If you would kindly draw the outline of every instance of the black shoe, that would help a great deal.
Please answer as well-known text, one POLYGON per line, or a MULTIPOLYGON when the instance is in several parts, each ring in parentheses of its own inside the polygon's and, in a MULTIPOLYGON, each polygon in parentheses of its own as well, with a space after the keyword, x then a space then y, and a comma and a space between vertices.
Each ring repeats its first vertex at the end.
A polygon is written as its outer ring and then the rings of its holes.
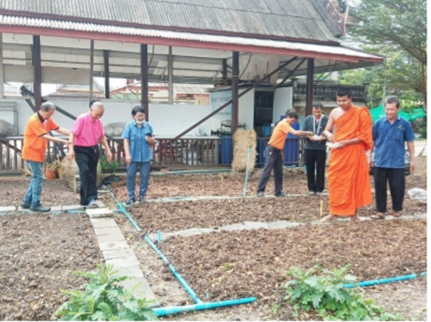
POLYGON ((135 202, 135 200, 131 199, 130 199, 124 202, 125 207, 126 206, 132 206, 135 202))
POLYGON ((23 209, 29 209, 31 206, 31 204, 23 203, 19 206, 23 209))
POLYGON ((264 193, 261 191, 257 193, 257 197, 264 197, 264 193))
POLYGON ((31 211, 40 212, 48 212, 52 209, 49 207, 45 207, 40 204, 36 206, 31 206, 30 209, 31 211))
POLYGON ((275 194, 276 197, 287 197, 287 194, 283 192, 278 193, 280 194, 275 194))

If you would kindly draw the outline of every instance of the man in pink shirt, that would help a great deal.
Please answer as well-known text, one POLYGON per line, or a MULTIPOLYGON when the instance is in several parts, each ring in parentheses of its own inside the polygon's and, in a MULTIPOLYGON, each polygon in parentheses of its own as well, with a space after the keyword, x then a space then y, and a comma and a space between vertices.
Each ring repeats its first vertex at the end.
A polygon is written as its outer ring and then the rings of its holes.
POLYGON ((96 184, 97 172, 97 167, 99 156, 99 148, 98 144, 100 140, 105 149, 109 163, 112 158, 112 154, 107 142, 102 124, 100 119, 103 115, 105 109, 103 103, 99 101, 93 100, 90 103, 90 111, 79 116, 76 120, 70 132, 69 141, 73 143, 69 146, 69 150, 67 156, 69 160, 75 158, 77 164, 79 169, 81 182, 80 195, 80 204, 88 207, 97 208, 96 199, 97 201, 97 188, 96 184))

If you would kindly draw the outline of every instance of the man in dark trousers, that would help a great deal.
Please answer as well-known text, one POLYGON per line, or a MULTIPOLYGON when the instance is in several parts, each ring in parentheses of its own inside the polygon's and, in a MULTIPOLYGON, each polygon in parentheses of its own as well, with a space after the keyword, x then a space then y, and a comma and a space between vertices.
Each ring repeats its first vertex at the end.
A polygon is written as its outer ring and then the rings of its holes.
POLYGON ((314 102, 312 106, 312 115, 307 116, 304 121, 304 126, 303 130, 313 132, 313 136, 307 137, 305 145, 305 161, 307 172, 307 180, 309 195, 313 195, 315 194, 320 195, 324 189, 325 181, 326 144, 326 137, 323 136, 322 133, 326 127, 328 120, 326 116, 322 114, 323 110, 323 105, 319 102, 314 102))
POLYGON ((287 196, 282 190, 283 180, 283 172, 282 168, 283 164, 283 154, 282 152, 284 148, 287 134, 290 133, 298 136, 305 135, 310 136, 314 134, 310 131, 293 130, 292 126, 298 119, 298 115, 296 111, 292 110, 288 110, 286 113, 286 118, 280 121, 274 129, 264 153, 265 159, 265 164, 258 186, 257 193, 257 197, 263 197, 266 185, 270 177, 272 169, 274 169, 275 196, 280 197, 287 196))
POLYGON ((386 117, 381 118, 374 123, 372 133, 373 143, 368 158, 369 164, 375 166, 373 170, 376 202, 376 213, 371 216, 372 219, 384 219, 385 217, 387 202, 387 181, 389 185, 392 202, 393 216, 398 219, 401 215, 400 212, 402 209, 405 191, 405 147, 406 141, 411 160, 410 162, 411 172, 415 171, 414 154, 414 142, 415 136, 410 122, 398 115, 400 108, 400 103, 397 96, 388 96, 385 102, 385 109, 386 117), (374 158, 372 162, 372 151, 375 147, 374 158))

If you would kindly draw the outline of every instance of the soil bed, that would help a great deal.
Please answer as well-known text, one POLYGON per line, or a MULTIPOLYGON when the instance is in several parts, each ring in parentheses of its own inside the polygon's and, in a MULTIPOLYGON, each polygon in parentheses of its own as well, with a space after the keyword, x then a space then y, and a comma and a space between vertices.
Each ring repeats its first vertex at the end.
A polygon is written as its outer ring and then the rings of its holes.
POLYGON ((56 310, 67 298, 61 293, 59 289, 79 289, 85 280, 72 274, 74 270, 94 270, 103 257, 100 251, 91 223, 86 215, 24 215, 5 215, 0 217, 0 320, 49 320, 56 319, 53 315, 56 310))
MULTIPOLYGON (((67 186, 66 182, 57 179, 55 180, 44 180, 43 185, 41 199, 42 205, 46 206, 71 205, 78 205, 80 201, 79 198, 79 194, 75 193, 69 188, 67 186)), ((0 201, 0 206, 13 206, 17 207, 22 203, 30 182, 29 178, 16 178, 12 179, 0 179, 0 190, 2 194, 0 201)))

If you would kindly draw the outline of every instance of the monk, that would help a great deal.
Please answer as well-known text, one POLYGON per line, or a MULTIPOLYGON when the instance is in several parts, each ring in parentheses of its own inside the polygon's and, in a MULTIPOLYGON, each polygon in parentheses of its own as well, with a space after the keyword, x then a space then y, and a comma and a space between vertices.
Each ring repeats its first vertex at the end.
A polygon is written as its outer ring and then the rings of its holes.
POLYGON ((327 125, 323 134, 332 145, 331 155, 329 164, 328 175, 329 205, 329 212, 331 213, 320 221, 325 221, 342 217, 350 217, 352 222, 360 221, 357 215, 358 209, 372 202, 372 196, 369 175, 369 167, 367 161, 366 152, 371 149, 372 139, 372 120, 369 112, 366 107, 359 107, 353 106, 351 96, 348 89, 340 89, 337 93, 337 101, 338 107, 331 111, 327 125), (330 133, 335 125, 335 134, 330 133))

